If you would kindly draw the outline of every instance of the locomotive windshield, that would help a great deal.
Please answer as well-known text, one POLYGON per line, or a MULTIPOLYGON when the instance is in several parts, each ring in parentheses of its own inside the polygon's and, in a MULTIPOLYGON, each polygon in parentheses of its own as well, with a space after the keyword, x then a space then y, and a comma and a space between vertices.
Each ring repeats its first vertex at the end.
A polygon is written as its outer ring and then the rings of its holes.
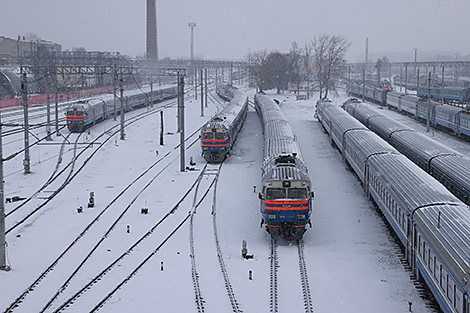
POLYGON ((304 199, 308 198, 308 190, 305 188, 267 188, 266 191, 266 200, 285 199, 304 199))
POLYGON ((266 193, 266 199, 268 200, 281 199, 285 199, 286 197, 286 189, 282 188, 267 188, 266 193))
POLYGON ((288 189, 288 198, 291 199, 304 199, 308 198, 308 192, 306 188, 290 188, 292 189, 288 189))
POLYGON ((214 137, 212 132, 203 132, 202 135, 202 139, 213 139, 214 137))
POLYGON ((225 139, 227 138, 227 134, 224 132, 218 132, 216 133, 215 134, 215 139, 225 139))
POLYGON ((211 130, 212 131, 205 132, 207 131, 202 132, 202 139, 226 139, 227 137, 227 133, 225 132, 215 132, 211 130))

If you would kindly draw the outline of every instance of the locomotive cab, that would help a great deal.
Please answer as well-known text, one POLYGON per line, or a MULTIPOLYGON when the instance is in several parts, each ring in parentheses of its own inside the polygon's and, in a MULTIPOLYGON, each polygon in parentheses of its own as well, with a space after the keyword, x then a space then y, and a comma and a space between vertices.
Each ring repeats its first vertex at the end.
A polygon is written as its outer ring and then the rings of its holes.
POLYGON ((261 211, 264 221, 267 225, 267 230, 272 236, 289 239, 300 239, 305 231, 306 224, 310 222, 310 207, 313 196, 313 192, 310 191, 310 187, 306 181, 287 180, 281 181, 273 181, 267 182, 259 196, 261 203, 261 211))
POLYGON ((67 126, 70 132, 82 131, 85 123, 85 119, 86 113, 83 107, 84 106, 71 106, 71 107, 67 109, 66 114, 67 126))
POLYGON ((229 135, 227 129, 223 128, 215 128, 203 128, 201 131, 201 138, 202 152, 205 159, 210 162, 219 162, 225 159, 226 155, 229 150, 229 135))

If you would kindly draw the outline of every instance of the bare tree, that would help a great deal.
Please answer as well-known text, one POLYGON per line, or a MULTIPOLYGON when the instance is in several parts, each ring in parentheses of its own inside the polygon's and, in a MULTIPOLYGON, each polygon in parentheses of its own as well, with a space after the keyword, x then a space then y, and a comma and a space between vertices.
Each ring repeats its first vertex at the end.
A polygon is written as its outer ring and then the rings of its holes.
POLYGON ((295 42, 293 42, 289 54, 289 82, 295 86, 295 91, 298 93, 301 87, 301 83, 303 82, 304 72, 304 65, 302 61, 304 56, 303 53, 303 49, 299 47, 299 45, 295 42))
POLYGON ((266 50, 262 50, 264 51, 252 52, 248 53, 246 57, 247 60, 249 64, 249 68, 250 74, 252 80, 252 84, 254 84, 261 92, 263 84, 261 72, 262 72, 262 65, 264 64, 268 54, 266 50))
POLYGON ((319 86, 320 94, 320 98, 328 97, 329 92, 332 90, 337 90, 333 80, 338 79, 342 76, 345 62, 345 55, 351 44, 343 37, 338 35, 322 35, 315 38, 311 43, 312 46, 315 53, 314 58, 314 66, 317 73, 316 80, 319 86))

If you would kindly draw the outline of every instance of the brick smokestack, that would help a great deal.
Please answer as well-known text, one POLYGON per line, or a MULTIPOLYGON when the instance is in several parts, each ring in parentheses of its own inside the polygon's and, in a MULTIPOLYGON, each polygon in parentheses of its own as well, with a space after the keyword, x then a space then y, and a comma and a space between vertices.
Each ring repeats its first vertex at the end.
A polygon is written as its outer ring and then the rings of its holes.
POLYGON ((157 34, 157 30, 156 9, 156 0, 147 0, 147 46, 146 53, 147 59, 158 60, 157 34))

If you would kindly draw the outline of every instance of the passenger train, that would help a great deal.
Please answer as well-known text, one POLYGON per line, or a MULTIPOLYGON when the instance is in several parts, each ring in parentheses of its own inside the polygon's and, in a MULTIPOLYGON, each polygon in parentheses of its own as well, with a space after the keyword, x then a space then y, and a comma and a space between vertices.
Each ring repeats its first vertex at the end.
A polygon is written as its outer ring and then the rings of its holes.
POLYGON ((343 157, 360 179, 367 197, 373 200, 393 229, 403 246, 406 258, 417 278, 424 281, 431 291, 443 311, 447 313, 470 313, 470 209, 436 180, 345 111, 331 103, 320 101, 317 104, 317 117, 341 153, 343 157))
POLYGON ((248 99, 246 95, 235 87, 225 84, 217 85, 217 94, 230 103, 221 111, 209 120, 201 129, 201 142, 202 154, 206 161, 213 163, 219 163, 225 160, 232 148, 240 130, 245 120, 248 108, 248 99))
MULTIPOLYGON (((365 98, 372 101, 396 110, 402 113, 408 114, 421 121, 427 121, 428 117, 428 101, 413 95, 407 95, 394 91, 390 91, 366 86, 366 94, 365 98), (368 92, 369 89, 374 90, 376 93, 368 92)), ((464 108, 441 103, 431 100, 429 114, 430 125, 436 128, 448 131, 460 137, 464 137, 470 140, 470 114, 469 107, 464 108)), ((362 97, 363 91, 362 85, 353 83, 347 85, 347 92, 358 97, 362 97)))
POLYGON ((460 103, 458 104, 466 103, 470 103, 470 87, 446 87, 434 86, 430 88, 427 86, 420 86, 418 89, 418 97, 426 97, 430 94, 431 97, 436 100, 439 101, 439 100, 445 103, 460 103))
MULTIPOLYGON (((114 97, 111 93, 103 96, 75 102, 66 109, 66 118, 69 131, 74 132, 82 132, 87 128, 108 118, 114 114, 116 108, 116 114, 120 114, 121 106, 120 99, 116 99, 116 107, 114 104, 114 97)), ((124 111, 126 112, 148 104, 151 98, 154 103, 173 98, 177 96, 177 87, 175 86, 156 88, 150 95, 150 90, 144 93, 140 90, 135 90, 124 92, 124 111)))
POLYGON ((470 205, 470 182, 468 179, 470 176, 470 159, 454 150, 396 121, 385 116, 376 110, 358 101, 350 99, 344 103, 343 108, 350 114, 393 146, 428 173, 438 180, 463 202, 470 205))
POLYGON ((266 224, 266 229, 273 238, 283 238, 289 240, 300 240, 305 232, 307 223, 311 225, 310 218, 312 207, 313 192, 307 169, 298 144, 290 126, 278 104, 268 96, 263 94, 255 94, 255 108, 261 121, 264 137, 264 159, 262 167, 262 189, 259 195, 262 218, 261 225, 266 224))

